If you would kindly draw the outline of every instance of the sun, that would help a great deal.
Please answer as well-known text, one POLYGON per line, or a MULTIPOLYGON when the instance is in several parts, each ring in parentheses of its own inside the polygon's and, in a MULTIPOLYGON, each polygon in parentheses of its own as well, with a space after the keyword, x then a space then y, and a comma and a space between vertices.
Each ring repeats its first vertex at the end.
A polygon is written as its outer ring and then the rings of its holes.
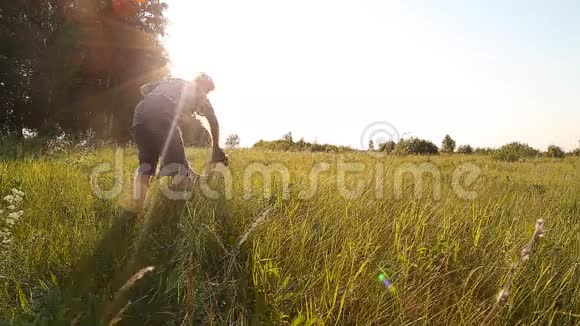
POLYGON ((174 77, 190 78, 200 72, 210 73, 210 70, 217 65, 215 54, 216 49, 211 45, 216 43, 216 39, 219 39, 219 35, 207 27, 211 25, 212 15, 212 11, 204 10, 207 8, 201 8, 202 5, 196 2, 184 1, 171 1, 168 10, 172 11, 167 13, 170 19, 166 29, 166 36, 163 41, 166 50, 169 56, 171 73, 174 77))

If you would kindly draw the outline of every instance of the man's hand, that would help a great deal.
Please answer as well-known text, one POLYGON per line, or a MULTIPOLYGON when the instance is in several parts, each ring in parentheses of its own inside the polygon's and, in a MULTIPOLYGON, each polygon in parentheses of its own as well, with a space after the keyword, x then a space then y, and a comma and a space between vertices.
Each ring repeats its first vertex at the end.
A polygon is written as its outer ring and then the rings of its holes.
POLYGON ((229 162, 227 157, 222 148, 217 147, 213 150, 212 159, 212 164, 222 163, 226 166, 227 166, 229 162))

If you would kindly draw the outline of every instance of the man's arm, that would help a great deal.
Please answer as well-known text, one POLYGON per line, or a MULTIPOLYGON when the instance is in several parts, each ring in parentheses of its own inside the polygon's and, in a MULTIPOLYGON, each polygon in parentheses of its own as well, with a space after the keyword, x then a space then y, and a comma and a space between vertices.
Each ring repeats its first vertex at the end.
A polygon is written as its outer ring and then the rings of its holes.
POLYGON ((203 104, 203 110, 199 113, 206 117, 210 130, 209 130, 212 140, 212 146, 214 150, 219 148, 219 135, 220 137, 219 129, 219 125, 212 106, 210 102, 206 99, 203 104))
MULTIPOLYGON (((208 99, 204 99, 203 104, 202 104, 198 113, 204 116, 206 121, 209 126, 208 132, 210 133, 212 140, 212 146, 213 150, 212 157, 212 162, 215 163, 221 162, 226 165, 228 164, 228 160, 224 152, 219 145, 219 125, 212 106, 208 99)), ((204 123, 202 120, 202 126, 204 123)), ((203 126, 207 129, 207 126, 203 126)))

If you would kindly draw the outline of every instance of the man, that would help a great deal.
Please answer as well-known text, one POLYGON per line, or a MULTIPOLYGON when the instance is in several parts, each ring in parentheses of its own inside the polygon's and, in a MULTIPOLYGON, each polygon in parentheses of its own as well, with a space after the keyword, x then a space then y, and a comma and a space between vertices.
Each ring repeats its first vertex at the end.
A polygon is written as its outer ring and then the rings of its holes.
POLYGON ((157 163, 161 157, 160 176, 172 176, 172 186, 180 190, 184 190, 190 178, 195 177, 187 161, 179 124, 182 119, 192 119, 194 115, 204 116, 208 121, 212 142, 212 164, 221 162, 227 165, 228 161, 223 151, 219 146, 219 128, 216 116, 207 96, 215 87, 212 79, 205 74, 201 74, 192 81, 176 78, 161 81, 157 81, 141 86, 141 93, 145 98, 136 106, 132 126, 132 132, 139 151, 139 168, 135 177, 134 192, 137 208, 141 208, 144 202, 151 178, 156 173, 157 163))

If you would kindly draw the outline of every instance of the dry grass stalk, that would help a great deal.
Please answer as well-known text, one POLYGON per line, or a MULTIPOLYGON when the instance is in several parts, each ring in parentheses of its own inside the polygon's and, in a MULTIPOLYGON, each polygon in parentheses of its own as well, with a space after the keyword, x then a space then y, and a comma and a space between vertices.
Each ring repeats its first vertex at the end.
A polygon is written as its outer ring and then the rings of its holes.
POLYGON ((535 230, 529 242, 522 249, 520 253, 520 258, 518 262, 511 265, 507 275, 507 279, 504 285, 497 295, 495 303, 490 312, 484 320, 484 325, 488 325, 497 315, 503 306, 507 303, 511 290, 511 286, 515 277, 516 270, 521 267, 522 269, 529 260, 534 246, 538 239, 543 237, 545 233, 544 226, 544 219, 538 219, 535 226, 535 230))
POLYGON ((107 325, 112 326, 117 324, 121 320, 124 313, 128 307, 130 303, 124 303, 127 302, 127 296, 128 292, 137 282, 155 269, 153 266, 149 266, 140 270, 131 277, 115 294, 108 310, 105 316, 105 321, 107 325), (121 305, 123 304, 122 308, 118 309, 121 305))
POLYGON ((247 229, 238 242, 236 247, 234 253, 237 253, 241 247, 256 228, 264 222, 269 214, 269 213, 273 207, 269 206, 259 215, 248 229, 247 229))
POLYGON ((189 320, 194 313, 194 292, 195 286, 194 261, 193 254, 190 254, 187 261, 186 277, 186 281, 185 285, 186 289, 185 294, 185 305, 186 315, 184 319, 184 323, 189 322, 189 320))

